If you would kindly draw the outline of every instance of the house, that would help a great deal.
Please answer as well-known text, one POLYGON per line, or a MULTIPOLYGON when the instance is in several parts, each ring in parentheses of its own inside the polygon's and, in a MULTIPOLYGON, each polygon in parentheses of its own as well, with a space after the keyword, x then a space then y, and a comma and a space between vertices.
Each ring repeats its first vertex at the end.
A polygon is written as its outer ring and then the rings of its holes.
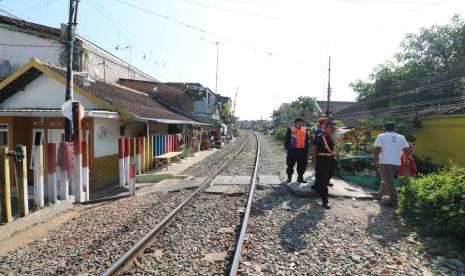
MULTIPOLYGON (((82 121, 83 135, 89 146, 90 184, 93 188, 118 180, 118 137, 149 137, 159 134, 166 134, 174 129, 176 133, 182 133, 186 131, 186 126, 198 126, 203 124, 169 109, 157 101, 152 95, 113 83, 98 80, 86 84, 84 74, 74 74, 74 99, 79 101, 84 107, 85 115, 82 121)), ((34 58, 0 82, 0 146, 7 146, 11 150, 15 144, 23 144, 29 149, 34 145, 41 144, 47 147, 47 143, 58 143, 63 141, 65 120, 60 110, 65 98, 66 70, 61 67, 47 63, 34 58)))
POLYGON ((199 83, 187 83, 171 82, 165 83, 150 81, 145 81, 120 78, 119 83, 124 86, 153 95, 158 100, 167 107, 171 108, 184 115, 188 116, 197 121, 215 126, 220 124, 220 108, 215 94, 208 88, 203 86, 199 83))
MULTIPOLYGON (((4 16, 0 16, 0 80, 4 79, 25 64, 29 62, 30 58, 35 57, 45 62, 61 66, 65 66, 66 62, 66 25, 62 25, 61 29, 46 26, 4 16)), ((125 77, 134 79, 156 81, 156 79, 131 65, 89 41, 75 34, 74 38, 73 71, 89 73, 92 78, 102 80, 106 82, 117 82, 121 77, 125 77)))

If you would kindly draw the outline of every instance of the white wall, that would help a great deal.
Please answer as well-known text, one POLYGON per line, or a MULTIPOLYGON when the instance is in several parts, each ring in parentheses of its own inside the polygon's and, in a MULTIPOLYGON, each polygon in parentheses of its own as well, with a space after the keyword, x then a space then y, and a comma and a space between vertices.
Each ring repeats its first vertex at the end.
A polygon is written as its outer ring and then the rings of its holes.
POLYGON ((100 157, 110 155, 118 154, 118 141, 120 129, 120 120, 114 119, 94 118, 94 151, 95 157, 100 157))
POLYGON ((61 47, 30 47, 8 46, 4 46, 0 45, 0 79, 10 74, 11 70, 14 71, 29 61, 31 57, 35 57, 47 62, 55 64, 60 64, 60 53, 65 50, 63 44, 54 42, 55 41, 15 31, 11 31, 0 28, 0 40, 2 44, 27 45, 46 45, 51 46, 53 45, 61 47), (7 68, 7 60, 12 68, 7 68))
MULTIPOLYGON (((57 81, 47 75, 43 74, 35 80, 25 87, 25 89, 18 92, 1 103, 0 104, 0 108, 49 108, 53 109, 60 108, 63 103, 64 103, 66 87, 57 81)), ((74 95, 74 99, 80 101, 86 110, 94 109, 98 109, 98 106, 94 104, 75 92, 74 95)))
MULTIPOLYGON (((120 78, 124 78, 153 81, 156 79, 138 70, 133 67, 129 67, 128 63, 112 55, 108 52, 90 43, 83 39, 81 39, 82 47, 85 51, 84 52, 82 68, 83 72, 88 70, 91 76, 97 79, 104 80, 104 65, 101 63, 105 60, 106 65, 105 70, 105 81, 110 82, 117 82, 120 78)), ((124 50, 121 56, 129 56, 129 50, 124 50)))

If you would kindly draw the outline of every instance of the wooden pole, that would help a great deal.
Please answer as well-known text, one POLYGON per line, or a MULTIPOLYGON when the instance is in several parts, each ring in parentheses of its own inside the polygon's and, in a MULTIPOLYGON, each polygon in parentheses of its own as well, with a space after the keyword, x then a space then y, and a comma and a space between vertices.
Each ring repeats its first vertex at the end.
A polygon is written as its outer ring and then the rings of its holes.
POLYGON ((7 152, 7 148, 0 148, 0 178, 1 210, 1 216, 3 221, 8 223, 12 222, 11 196, 10 187, 9 163, 7 152))

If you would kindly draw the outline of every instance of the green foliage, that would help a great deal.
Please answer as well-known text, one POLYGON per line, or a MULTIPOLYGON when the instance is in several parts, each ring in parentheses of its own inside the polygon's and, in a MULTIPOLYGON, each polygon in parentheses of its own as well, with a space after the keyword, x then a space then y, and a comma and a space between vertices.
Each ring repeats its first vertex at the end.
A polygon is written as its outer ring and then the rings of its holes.
POLYGON ((275 129, 274 128, 272 135, 273 133, 273 135, 277 140, 284 141, 287 130, 287 128, 285 127, 279 127, 275 129))
POLYGON ((440 171, 426 175, 421 175, 417 178, 406 178, 400 191, 399 202, 399 212, 411 221, 416 224, 419 228, 427 233, 453 237, 465 243, 465 168, 454 165, 452 165, 440 171))
MULTIPOLYGON (((434 25, 429 28, 422 28, 418 34, 408 34, 400 45, 402 51, 394 55, 394 59, 377 66, 372 74, 368 77, 368 81, 357 80, 350 85, 358 95, 357 100, 361 101, 370 100, 396 93, 456 78, 463 77, 465 70, 465 28, 465 21, 457 15, 452 18, 451 23, 443 26, 434 25)), ((458 96, 462 92, 453 85, 433 88, 419 92, 411 93, 402 96, 369 103, 368 108, 372 109, 389 107, 454 96, 458 96)))
POLYGON ((315 98, 310 97, 306 96, 301 96, 296 100, 287 105, 283 105, 280 110, 279 113, 274 116, 275 125, 282 125, 286 126, 292 122, 295 117, 301 117, 305 118, 309 117, 312 113, 317 111, 315 98))
POLYGON ((232 115, 232 103, 228 102, 223 105, 223 114, 225 118, 229 118, 230 119, 232 115))
POLYGON ((414 161, 417 168, 417 170, 418 174, 422 174, 424 175, 437 172, 443 167, 432 162, 432 157, 430 156, 421 156, 413 155, 414 161))
POLYGON ((413 126, 413 122, 411 118, 407 117, 403 117, 385 116, 380 115, 376 116, 372 116, 365 118, 359 119, 360 127, 363 129, 371 130, 384 131, 384 124, 388 122, 393 122, 396 126, 396 132, 406 136, 410 135, 414 131, 413 126))

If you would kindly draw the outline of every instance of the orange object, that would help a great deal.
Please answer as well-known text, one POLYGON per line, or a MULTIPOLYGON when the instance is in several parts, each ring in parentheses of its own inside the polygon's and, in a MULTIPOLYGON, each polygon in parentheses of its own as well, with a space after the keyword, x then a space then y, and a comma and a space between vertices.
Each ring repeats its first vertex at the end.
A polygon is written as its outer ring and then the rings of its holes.
POLYGON ((327 122, 329 119, 324 117, 322 117, 318 119, 318 122, 321 123, 327 122))
POLYGON ((306 144, 305 137, 306 139, 306 129, 302 127, 302 128, 291 127, 291 148, 295 148, 300 149, 305 148, 306 144))

